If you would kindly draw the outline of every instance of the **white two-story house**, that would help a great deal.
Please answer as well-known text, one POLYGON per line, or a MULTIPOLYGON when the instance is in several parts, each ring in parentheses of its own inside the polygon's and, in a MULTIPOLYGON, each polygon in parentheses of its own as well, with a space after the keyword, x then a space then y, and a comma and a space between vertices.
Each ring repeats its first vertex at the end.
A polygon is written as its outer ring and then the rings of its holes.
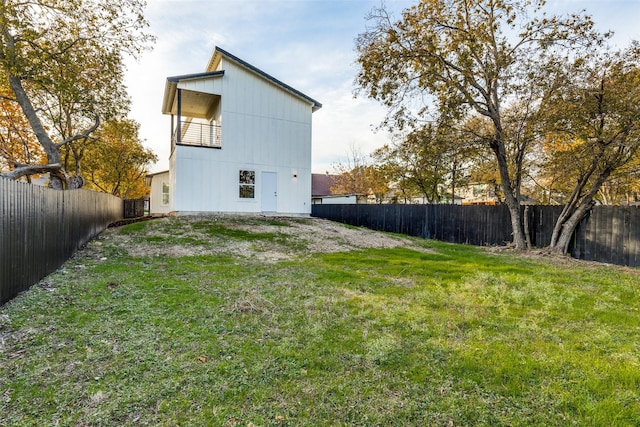
POLYGON ((322 107, 320 103, 224 50, 216 47, 204 73, 167 77, 162 108, 163 114, 171 115, 171 152, 168 173, 152 174, 151 213, 169 213, 180 215, 211 213, 260 213, 290 215, 308 215, 311 211, 311 169, 312 113, 322 107))

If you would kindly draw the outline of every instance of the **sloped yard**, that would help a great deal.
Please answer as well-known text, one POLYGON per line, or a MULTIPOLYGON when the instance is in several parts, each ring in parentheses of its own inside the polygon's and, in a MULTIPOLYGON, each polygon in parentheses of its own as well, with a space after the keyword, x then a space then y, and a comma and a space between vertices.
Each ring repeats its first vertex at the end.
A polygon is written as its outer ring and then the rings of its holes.
POLYGON ((640 425, 640 274, 639 270, 496 252, 356 229, 321 220, 245 217, 177 218, 138 223, 103 233, 60 270, 0 310, 0 425, 356 426, 640 425))

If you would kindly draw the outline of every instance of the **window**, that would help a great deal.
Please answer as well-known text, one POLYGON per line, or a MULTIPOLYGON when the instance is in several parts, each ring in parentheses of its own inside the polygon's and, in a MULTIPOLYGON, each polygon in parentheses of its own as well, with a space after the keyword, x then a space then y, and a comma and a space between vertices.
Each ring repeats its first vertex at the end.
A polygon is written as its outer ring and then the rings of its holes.
POLYGON ((169 184, 166 182, 162 182, 162 205, 164 206, 168 206, 169 204, 169 184))
POLYGON ((239 198, 248 198, 253 199, 255 196, 255 171, 240 170, 239 175, 239 198))

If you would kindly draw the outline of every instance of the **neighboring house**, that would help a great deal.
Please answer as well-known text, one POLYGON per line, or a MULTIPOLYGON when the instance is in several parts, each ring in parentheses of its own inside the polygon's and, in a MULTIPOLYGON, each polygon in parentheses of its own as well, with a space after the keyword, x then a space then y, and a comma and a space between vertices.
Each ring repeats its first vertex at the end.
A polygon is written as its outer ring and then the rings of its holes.
POLYGON ((363 197, 355 194, 334 194, 330 188, 334 186, 337 175, 331 175, 327 173, 325 174, 312 174, 312 189, 311 196, 312 204, 347 204, 366 203, 366 196, 363 197))
POLYGON ((354 194, 347 194, 343 195, 331 195, 317 196, 312 198, 312 204, 360 204, 358 203, 366 204, 367 202, 366 197, 359 196, 354 194))
MULTIPOLYGON (((217 212, 224 213, 267 213, 287 215, 309 215, 311 210, 311 165, 312 113, 322 107, 320 103, 222 49, 216 47, 204 73, 167 77, 162 108, 163 114, 171 115, 171 151, 168 176, 168 212, 178 215, 217 212)), ((158 191, 163 188, 154 181, 166 179, 164 175, 152 178, 152 213, 154 213, 153 201, 163 197, 158 191)))
MULTIPOLYGON (((463 203, 463 198, 457 195, 456 194, 453 198, 453 204, 458 205, 462 205, 463 203)), ((451 193, 447 193, 445 197, 445 203, 450 204, 451 204, 451 193)))
MULTIPOLYGON (((459 188, 457 191, 456 200, 459 195, 462 199, 462 205, 497 205, 502 203, 501 199, 497 195, 500 190, 498 186, 491 184, 475 183, 459 188)), ((525 195, 521 195, 521 205, 535 205, 537 201, 525 195)), ((455 204, 460 204, 457 199, 455 204)))
POLYGON ((462 205, 496 205, 501 203, 496 193, 496 185, 480 183, 473 183, 466 186, 459 187, 456 191, 457 195, 462 198, 462 205))
POLYGON ((147 179, 150 184, 150 201, 149 210, 151 215, 164 215, 170 213, 169 203, 170 201, 170 176, 169 171, 165 171, 147 175, 147 179))

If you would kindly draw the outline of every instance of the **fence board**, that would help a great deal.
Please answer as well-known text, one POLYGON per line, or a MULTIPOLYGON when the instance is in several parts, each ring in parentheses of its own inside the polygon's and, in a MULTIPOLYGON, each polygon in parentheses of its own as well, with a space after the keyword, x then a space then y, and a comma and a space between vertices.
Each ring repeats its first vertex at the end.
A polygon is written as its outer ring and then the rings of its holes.
POLYGON ((629 266, 630 256, 630 236, 631 226, 630 219, 631 213, 629 209, 625 209, 624 222, 622 228, 623 237, 622 252, 622 263, 629 266))
POLYGON ((611 229, 609 246, 611 247, 611 263, 619 264, 624 258, 624 251, 623 247, 624 243, 624 234, 623 230, 624 224, 625 208, 613 210, 610 214, 611 221, 609 225, 611 229))
POLYGON ((59 191, 0 178, 0 304, 3 304, 62 265, 75 251, 101 231, 110 223, 121 219, 123 215, 123 203, 121 199, 110 195, 82 190, 59 191))
POLYGON ((630 209, 630 216, 629 225, 630 223, 629 237, 630 241, 629 246, 629 261, 627 265, 632 266, 640 266, 640 209, 636 208, 634 209, 630 209))
MULTIPOLYGON (((320 217, 356 226, 360 226, 383 231, 390 231, 420 237, 456 243, 463 243, 477 245, 503 245, 512 241, 512 231, 509 213, 505 206, 411 205, 312 205, 312 216, 320 217)), ((580 223, 569 246, 569 252, 574 258, 632 266, 640 266, 640 207, 604 206, 595 206, 580 223)), ((549 246, 554 225, 562 210, 562 206, 529 206, 529 230, 533 244, 537 247, 549 246)))

